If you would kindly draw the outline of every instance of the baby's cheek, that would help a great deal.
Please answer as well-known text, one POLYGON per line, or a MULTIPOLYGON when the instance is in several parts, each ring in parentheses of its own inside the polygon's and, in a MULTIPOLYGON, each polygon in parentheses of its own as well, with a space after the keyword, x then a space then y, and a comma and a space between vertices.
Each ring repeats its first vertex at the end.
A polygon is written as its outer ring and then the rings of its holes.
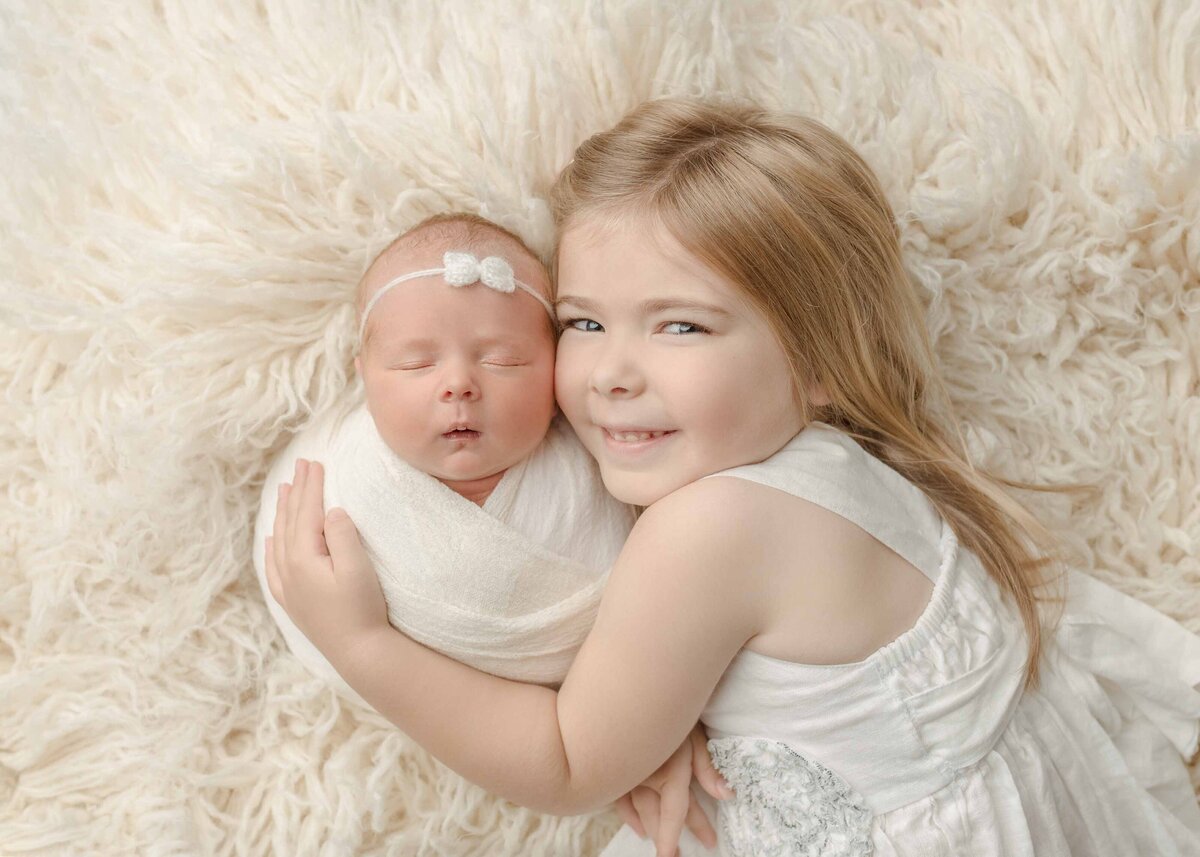
MULTIPOLYGON (((504 405, 492 412, 502 425, 502 433, 513 450, 519 450, 525 453, 531 452, 544 438, 555 412, 554 385, 552 369, 540 372, 528 373, 521 377, 507 379, 504 405)), ((493 410, 485 407, 488 412, 493 410)))
POLYGON ((554 375, 551 368, 545 371, 531 373, 520 379, 515 379, 509 390, 511 412, 525 419, 536 422, 540 420, 548 421, 553 414, 555 403, 554 375))
POLYGON ((398 446, 410 447, 420 443, 424 426, 417 417, 418 413, 428 415, 431 402, 419 407, 409 386, 381 384, 367 387, 366 392, 368 406, 379 433, 394 449, 398 446))

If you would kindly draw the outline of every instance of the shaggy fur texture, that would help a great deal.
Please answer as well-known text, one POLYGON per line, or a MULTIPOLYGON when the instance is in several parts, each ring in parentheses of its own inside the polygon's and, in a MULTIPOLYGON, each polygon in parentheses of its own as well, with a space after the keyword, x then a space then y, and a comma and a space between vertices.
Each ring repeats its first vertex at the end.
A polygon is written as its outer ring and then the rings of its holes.
POLYGON ((400 229, 435 211, 464 208, 497 219, 546 252, 553 236, 543 195, 576 144, 645 98, 667 94, 740 94, 820 117, 862 149, 893 201, 941 361, 980 463, 1021 478, 1098 483, 1093 499, 1028 498, 1068 539, 1085 569, 1200 631, 1200 287, 1200 8, 1193 0, 914 4, 892 2, 535 2, 196 2, 47 3, 23 0, 0 9, 0 667, 0 854, 593 855, 619 825, 614 813, 556 820, 492 798, 440 766, 378 715, 347 707, 290 657, 266 611, 249 561, 258 490, 273 454, 352 379, 353 287, 366 262, 400 229))

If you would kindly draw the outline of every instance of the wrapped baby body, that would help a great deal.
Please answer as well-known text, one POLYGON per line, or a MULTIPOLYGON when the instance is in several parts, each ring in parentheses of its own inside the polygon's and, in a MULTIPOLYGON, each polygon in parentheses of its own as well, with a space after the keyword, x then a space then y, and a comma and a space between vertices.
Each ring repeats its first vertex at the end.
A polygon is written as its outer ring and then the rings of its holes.
POLYGON ((559 685, 593 623, 607 575, 635 521, 632 508, 613 499, 604 488, 596 465, 561 415, 555 417, 546 436, 532 455, 507 470, 482 508, 398 457, 383 441, 364 402, 342 417, 334 411, 297 435, 272 466, 265 483, 255 529, 254 562, 266 602, 290 649, 313 671, 356 700, 362 701, 296 626, 269 592, 264 569, 264 541, 273 529, 278 485, 291 480, 297 457, 320 462, 325 468, 324 507, 340 506, 350 515, 379 576, 391 625, 421 643, 475 668, 506 678, 548 685, 559 685))

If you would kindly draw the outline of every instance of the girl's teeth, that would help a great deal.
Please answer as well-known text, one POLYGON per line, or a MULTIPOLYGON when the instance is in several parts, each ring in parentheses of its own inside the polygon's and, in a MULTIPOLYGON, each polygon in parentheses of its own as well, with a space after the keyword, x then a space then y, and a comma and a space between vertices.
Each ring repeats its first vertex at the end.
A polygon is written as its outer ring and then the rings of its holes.
POLYGON ((661 431, 656 432, 623 432, 611 433, 616 440, 624 442, 632 442, 643 441, 660 437, 666 432, 661 431))

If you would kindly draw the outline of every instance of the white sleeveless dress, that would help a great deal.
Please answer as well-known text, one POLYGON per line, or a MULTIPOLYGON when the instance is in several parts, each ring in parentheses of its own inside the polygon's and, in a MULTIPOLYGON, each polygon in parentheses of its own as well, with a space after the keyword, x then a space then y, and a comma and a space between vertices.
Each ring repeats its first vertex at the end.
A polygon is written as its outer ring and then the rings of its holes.
MULTIPOLYGON (((700 798, 720 837, 717 851, 705 850, 686 830, 680 844, 683 855, 748 855, 1044 857, 1200 855, 1200 810, 1185 767, 1200 742, 1200 638, 1154 609, 1074 570, 1070 574, 1068 603, 1056 635, 1045 642, 1040 689, 1021 692, 1027 641, 1019 615, 971 551, 965 549, 920 489, 837 429, 814 422, 766 461, 713 474, 747 479, 803 498, 849 519, 912 564, 935 583, 931 600, 914 626, 858 664, 806 665, 742 649, 730 664, 702 714, 714 763, 737 794, 728 802, 700 798)), ((603 856, 654 855, 653 846, 623 827, 603 856)))

